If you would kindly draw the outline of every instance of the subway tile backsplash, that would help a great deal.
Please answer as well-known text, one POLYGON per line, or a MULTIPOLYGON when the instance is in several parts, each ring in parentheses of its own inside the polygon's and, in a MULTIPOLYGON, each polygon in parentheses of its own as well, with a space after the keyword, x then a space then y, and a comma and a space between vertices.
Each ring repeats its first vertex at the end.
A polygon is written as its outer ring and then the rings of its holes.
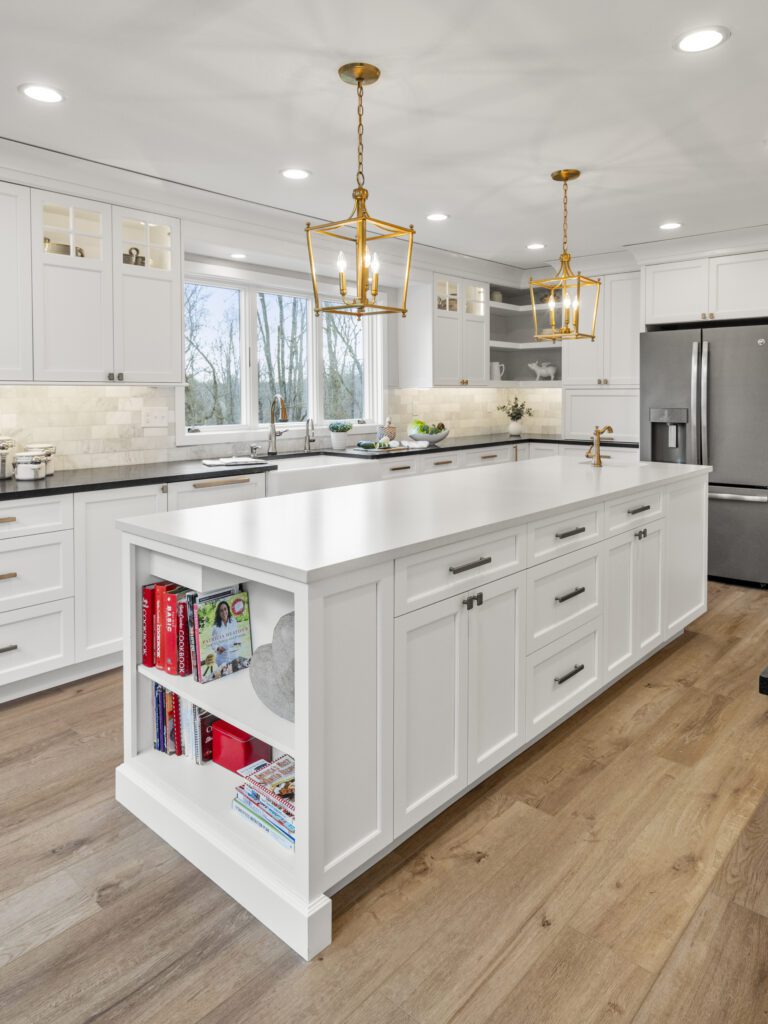
MULTIPOLYGON (((56 469, 74 469, 216 457, 225 454, 246 454, 248 444, 177 446, 175 439, 175 400, 173 387, 115 385, 111 386, 46 386, 4 385, 0 387, 0 436, 13 436, 20 446, 33 443, 49 443, 57 445, 56 469), (142 427, 142 411, 151 406, 167 410, 168 427, 142 427)), ((559 389, 500 389, 463 387, 427 389, 388 389, 385 393, 385 414, 391 417, 400 437, 405 435, 408 422, 416 416, 430 422, 445 421, 455 438, 506 430, 508 422, 504 414, 497 412, 495 407, 516 395, 532 405, 534 415, 524 421, 527 432, 558 433, 561 428, 561 393, 559 389)), ((283 439, 279 444, 282 451, 301 449, 302 441, 283 439)))

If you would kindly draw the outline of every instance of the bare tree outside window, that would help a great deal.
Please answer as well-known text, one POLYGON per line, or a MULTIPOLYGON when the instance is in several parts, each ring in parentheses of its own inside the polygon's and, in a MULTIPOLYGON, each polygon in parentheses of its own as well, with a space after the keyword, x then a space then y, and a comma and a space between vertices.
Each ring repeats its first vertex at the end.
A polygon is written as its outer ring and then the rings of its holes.
POLYGON ((307 358, 309 302, 306 298, 259 292, 256 298, 258 357, 258 418, 261 423, 268 422, 272 398, 278 392, 285 398, 289 420, 298 422, 307 416, 308 402, 308 381, 307 358))
POLYGON ((322 370, 324 415, 326 419, 358 419, 364 417, 363 338, 363 328, 359 320, 353 317, 323 314, 323 363, 322 370))
POLYGON ((240 289, 192 283, 185 283, 184 304, 185 353, 185 373, 187 385, 185 396, 187 426, 211 426, 240 424, 242 420, 241 403, 240 289))

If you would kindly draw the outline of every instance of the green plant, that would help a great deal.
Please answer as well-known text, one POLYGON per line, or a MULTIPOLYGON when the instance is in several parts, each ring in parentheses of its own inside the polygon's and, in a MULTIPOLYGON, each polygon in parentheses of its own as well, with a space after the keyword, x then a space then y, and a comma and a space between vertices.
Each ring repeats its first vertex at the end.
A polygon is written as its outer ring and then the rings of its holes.
POLYGON ((512 422, 520 421, 525 416, 533 416, 533 410, 527 405, 525 401, 520 402, 516 395, 513 400, 501 405, 497 406, 497 410, 505 413, 512 422))
POLYGON ((348 421, 334 421, 329 424, 329 431, 336 433, 344 433, 350 431, 352 428, 352 423, 348 421))

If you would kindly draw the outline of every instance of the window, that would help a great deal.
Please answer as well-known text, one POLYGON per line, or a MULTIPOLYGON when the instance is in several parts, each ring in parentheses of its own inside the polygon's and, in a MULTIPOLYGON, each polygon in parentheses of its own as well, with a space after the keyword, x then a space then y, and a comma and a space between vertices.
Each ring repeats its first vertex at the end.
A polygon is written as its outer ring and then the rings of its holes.
POLYGON ((189 282, 185 284, 184 305, 185 355, 185 372, 187 385, 185 397, 186 425, 205 426, 235 425, 242 423, 242 374, 241 291, 237 288, 189 282))
POLYGON ((381 327, 376 318, 360 321, 353 317, 326 315, 315 318, 310 294, 259 287, 246 272, 237 279, 186 279, 184 299, 186 378, 183 433, 216 432, 227 435, 269 423, 273 395, 283 394, 290 422, 299 423, 310 415, 318 425, 333 419, 377 421, 381 410, 381 327))

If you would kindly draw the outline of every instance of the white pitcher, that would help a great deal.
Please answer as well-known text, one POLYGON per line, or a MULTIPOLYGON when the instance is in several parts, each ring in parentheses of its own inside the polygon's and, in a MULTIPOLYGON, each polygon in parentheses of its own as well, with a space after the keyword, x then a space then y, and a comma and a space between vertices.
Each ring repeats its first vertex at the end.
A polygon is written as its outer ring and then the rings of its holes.
POLYGON ((490 362, 490 374, 491 380, 502 380, 505 369, 505 364, 498 362, 490 362))

